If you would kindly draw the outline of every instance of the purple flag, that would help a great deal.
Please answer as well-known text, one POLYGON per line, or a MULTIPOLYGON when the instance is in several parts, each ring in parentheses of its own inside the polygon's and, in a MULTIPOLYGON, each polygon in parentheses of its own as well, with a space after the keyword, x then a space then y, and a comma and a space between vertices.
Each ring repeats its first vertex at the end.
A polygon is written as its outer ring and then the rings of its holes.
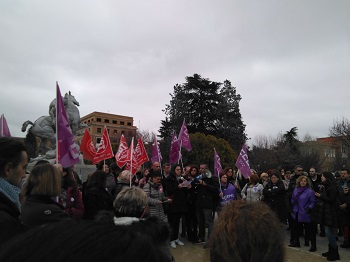
POLYGON ((220 158, 215 149, 214 147, 214 175, 218 177, 219 177, 220 174, 223 170, 220 162, 220 158))
POLYGON ((179 135, 178 140, 181 141, 181 146, 185 148, 187 151, 191 151, 192 150, 192 146, 191 145, 189 136, 185 120, 184 118, 183 122, 179 135))
POLYGON ((179 141, 175 133, 176 132, 173 132, 172 137, 172 139, 170 151, 170 158, 169 162, 170 164, 177 163, 180 159, 181 158, 180 147, 179 141))
POLYGON ((247 152, 245 144, 243 144, 242 148, 238 157, 236 163, 237 168, 239 169, 243 176, 247 179, 251 174, 247 152))
POLYGON ((63 167, 69 167, 79 162, 79 154, 75 146, 74 137, 71 130, 65 110, 64 105, 58 84, 56 83, 57 88, 56 101, 56 111, 57 109, 56 116, 57 144, 58 161, 61 163, 63 167))
POLYGON ((5 117, 4 118, 4 114, 2 114, 0 120, 0 137, 11 137, 10 131, 5 117))
POLYGON ((162 157, 161 152, 157 143, 157 139, 155 134, 154 137, 154 143, 152 147, 152 154, 151 161, 152 163, 156 162, 160 162, 159 163, 162 161, 162 157))

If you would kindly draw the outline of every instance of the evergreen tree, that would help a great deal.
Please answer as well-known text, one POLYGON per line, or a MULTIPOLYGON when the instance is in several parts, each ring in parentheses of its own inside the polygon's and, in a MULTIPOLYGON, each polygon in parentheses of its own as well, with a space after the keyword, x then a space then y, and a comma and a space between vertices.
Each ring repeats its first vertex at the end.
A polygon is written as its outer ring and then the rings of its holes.
POLYGON ((170 104, 166 105, 165 111, 166 119, 161 122, 162 125, 159 131, 162 137, 165 138, 171 135, 172 130, 180 130, 184 117, 186 121, 189 133, 194 133, 198 132, 207 135, 212 135, 227 140, 234 150, 240 150, 242 145, 246 141, 245 126, 242 121, 239 107, 239 103, 241 99, 240 95, 236 93, 236 88, 232 86, 230 81, 226 80, 223 84, 219 82, 214 82, 204 78, 197 74, 193 74, 195 75, 186 77, 186 83, 182 84, 175 84, 174 91, 171 97, 170 104))

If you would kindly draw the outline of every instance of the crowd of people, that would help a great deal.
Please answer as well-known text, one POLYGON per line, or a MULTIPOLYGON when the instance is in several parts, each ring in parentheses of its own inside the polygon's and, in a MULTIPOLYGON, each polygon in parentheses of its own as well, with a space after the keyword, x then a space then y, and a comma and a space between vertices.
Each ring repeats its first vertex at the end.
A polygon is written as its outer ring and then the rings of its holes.
MULTIPOLYGON (((139 241, 146 240, 151 247, 148 252, 142 251, 146 255, 152 256, 151 252, 155 247, 160 250, 163 260, 159 260, 159 255, 154 261, 173 261, 169 249, 184 245, 185 240, 210 249, 211 261, 249 261, 259 254, 263 254, 258 261, 283 261, 284 255, 283 247, 276 254, 276 248, 283 245, 280 232, 283 224, 290 228, 290 247, 300 247, 300 236, 304 237, 306 247, 311 244, 309 252, 317 252, 316 233, 328 237, 328 251, 321 254, 331 261, 340 259, 336 239, 339 233, 345 237, 341 248, 349 248, 350 194, 348 187, 350 180, 349 170, 343 169, 337 177, 328 171, 318 175, 315 168, 310 168, 307 174, 299 164, 294 168, 293 172, 275 169, 264 172, 251 171, 250 177, 246 179, 232 167, 226 167, 218 177, 211 173, 207 164, 173 165, 155 162, 148 168, 139 167, 134 177, 129 170, 120 170, 114 162, 110 165, 104 162, 97 165, 96 171, 89 175, 86 181, 82 182, 72 167, 64 168, 59 164, 52 165, 46 161, 38 161, 29 174, 25 174, 28 159, 24 145, 16 140, 9 138, 0 138, 0 261, 2 254, 11 254, 12 260, 29 257, 28 250, 12 255, 14 250, 34 236, 38 239, 44 239, 51 234, 57 234, 63 237, 57 240, 57 245, 62 245, 64 238, 61 232, 67 232, 67 241, 80 241, 89 248, 87 232, 73 240, 69 239, 78 230, 85 230, 99 238, 106 231, 116 232, 121 226, 123 231, 134 228, 124 236, 125 242, 112 238, 106 242, 115 241, 110 247, 114 247, 126 256, 132 251, 129 247, 129 241, 140 235, 139 241), (254 231, 266 227, 265 238, 254 231), (255 252, 246 249, 248 245, 254 245, 255 252), (271 241, 267 236, 271 233, 271 241)), ((41 256, 48 256, 53 253, 48 248, 41 256)), ((37 241, 31 241, 30 248, 37 248, 37 241)), ((93 256, 85 255, 86 260, 93 260, 93 256)), ((75 248, 70 247, 70 251, 78 252, 75 248)), ((142 244, 138 246, 139 251, 143 250, 142 244)))

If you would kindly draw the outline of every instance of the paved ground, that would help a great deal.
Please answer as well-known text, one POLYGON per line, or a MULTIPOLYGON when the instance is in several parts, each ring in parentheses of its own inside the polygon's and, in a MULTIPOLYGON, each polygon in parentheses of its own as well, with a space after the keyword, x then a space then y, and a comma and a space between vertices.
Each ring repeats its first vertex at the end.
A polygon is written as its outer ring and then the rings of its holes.
MULTIPOLYGON (((320 253, 326 252, 328 248, 328 242, 326 237, 321 237, 317 236, 317 251, 313 253, 308 251, 309 247, 303 247, 304 240, 300 237, 300 241, 302 245, 300 248, 292 248, 288 247, 289 241, 289 231, 285 231, 285 242, 286 258, 286 262, 296 262, 300 261, 307 262, 327 261, 326 258, 322 257, 320 253)), ((209 262, 209 250, 203 248, 203 245, 194 245, 185 239, 180 238, 185 244, 185 246, 179 246, 175 249, 170 249, 174 257, 176 262, 209 262)), ((340 258, 342 262, 343 261, 350 262, 350 248, 344 249, 339 247, 340 258)), ((343 237, 339 237, 338 246, 343 242, 343 237)))

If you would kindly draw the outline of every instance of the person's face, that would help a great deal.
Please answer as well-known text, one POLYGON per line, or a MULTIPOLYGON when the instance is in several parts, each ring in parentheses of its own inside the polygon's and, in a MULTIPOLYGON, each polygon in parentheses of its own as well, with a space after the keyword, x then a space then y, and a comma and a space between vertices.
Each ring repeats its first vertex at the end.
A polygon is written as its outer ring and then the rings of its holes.
POLYGON ((234 176, 233 175, 233 170, 231 169, 230 168, 227 172, 227 176, 230 177, 234 176))
POLYGON ((264 182, 265 181, 268 179, 268 174, 267 173, 263 173, 262 175, 261 173, 261 178, 264 182))
POLYGON ((160 184, 161 182, 161 177, 153 177, 152 180, 152 182, 156 184, 160 184))
POLYGON ((148 169, 144 171, 144 177, 145 177, 149 174, 149 170, 148 169))
POLYGON ((288 173, 287 175, 287 173, 284 175, 285 179, 289 180, 291 175, 291 174, 288 173))
POLYGON ((181 167, 179 166, 178 165, 175 169, 175 174, 176 176, 180 176, 182 171, 181 167))
POLYGON ((221 183, 225 184, 226 182, 227 184, 227 175, 223 175, 221 178, 221 183))
POLYGON ((171 169, 170 164, 168 167, 168 165, 164 167, 164 172, 167 174, 171 173, 170 172, 170 167, 171 169))
POLYGON ((20 184, 22 179, 26 177, 26 170, 28 162, 28 157, 26 152, 24 151, 22 151, 21 156, 21 162, 17 165, 19 166, 14 166, 13 163, 9 163, 7 164, 5 172, 6 172, 6 176, 4 179, 9 183, 15 186, 19 187, 20 184))
POLYGON ((271 177, 271 182, 273 183, 277 183, 279 179, 277 176, 273 175, 271 177))
POLYGON ((341 178, 345 180, 347 180, 349 177, 349 175, 346 170, 342 170, 341 173, 341 178))
POLYGON ((155 171, 160 170, 160 163, 158 162, 156 162, 153 164, 153 168, 155 171))
POLYGON ((107 165, 103 165, 103 170, 105 173, 109 173, 109 166, 107 165))
POLYGON ((301 187, 305 187, 307 184, 307 180, 304 178, 300 180, 300 185, 301 187))
POLYGON ((295 169, 295 173, 298 175, 302 175, 303 169, 299 167, 295 169))
POLYGON ((185 175, 191 174, 190 173, 190 167, 186 167, 185 170, 185 175))
POLYGON ((326 181, 326 177, 322 174, 321 179, 322 182, 325 182, 326 181))
POLYGON ((314 168, 311 168, 309 171, 310 176, 312 177, 316 175, 316 172, 314 168))
POLYGON ((205 165, 200 165, 199 172, 201 174, 203 174, 205 169, 205 165))
POLYGON ((197 172, 196 168, 192 168, 191 171, 191 173, 190 173, 192 177, 196 177, 197 176, 197 172))

